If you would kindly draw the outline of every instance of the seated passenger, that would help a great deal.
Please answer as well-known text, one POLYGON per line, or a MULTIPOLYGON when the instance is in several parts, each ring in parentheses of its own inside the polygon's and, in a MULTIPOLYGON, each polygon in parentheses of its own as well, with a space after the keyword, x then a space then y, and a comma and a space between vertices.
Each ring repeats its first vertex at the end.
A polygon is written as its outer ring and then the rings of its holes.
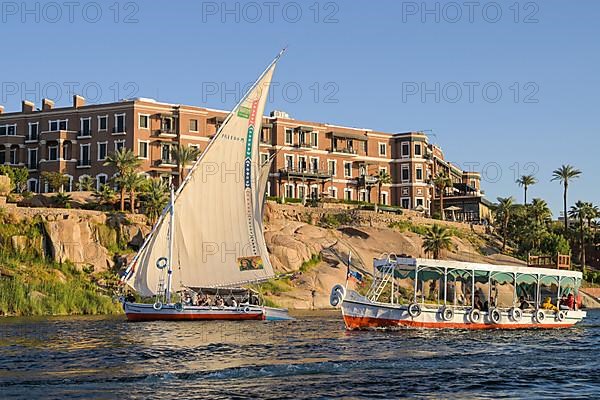
POLYGON ((524 296, 521 296, 519 299, 520 304, 519 307, 521 310, 525 310, 529 308, 530 306, 530 304, 526 301, 524 296))
POLYGON ((564 310, 568 310, 569 308, 567 304, 567 296, 563 294, 559 302, 559 309, 564 310))
POLYGON ((234 296, 231 296, 230 300, 230 304, 228 304, 232 307, 237 307, 237 301, 236 301, 234 296))
POLYGON ((473 306, 474 308, 479 310, 483 310, 484 306, 479 295, 476 294, 474 297, 474 302, 473 306))
POLYGON ((542 303, 542 308, 546 310, 558 311, 558 309, 552 302, 550 297, 546 297, 546 298, 543 304, 542 303))
POLYGON ((567 298, 566 304, 571 310, 575 309, 575 298, 573 294, 574 293, 570 293, 567 298))

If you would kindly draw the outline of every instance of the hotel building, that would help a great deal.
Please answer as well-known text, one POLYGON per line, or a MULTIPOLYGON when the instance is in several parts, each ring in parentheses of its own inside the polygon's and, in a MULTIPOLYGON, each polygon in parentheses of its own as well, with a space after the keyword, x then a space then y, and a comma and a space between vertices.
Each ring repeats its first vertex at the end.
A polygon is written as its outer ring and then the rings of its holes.
MULTIPOLYGON (((440 148, 430 142, 423 132, 389 133, 294 119, 283 112, 276 111, 264 118, 260 141, 261 161, 273 155, 274 159, 267 190, 269 196, 304 199, 327 197, 346 200, 377 202, 378 173, 383 170, 391 176, 391 182, 382 186, 380 203, 435 213, 439 196, 431 180, 438 172, 446 172, 454 184, 446 191, 444 207, 451 203, 462 210, 452 212, 454 219, 479 220, 484 216, 479 207, 486 204, 480 191, 480 173, 464 171, 446 160, 440 148)), ((76 190, 78 181, 84 177, 94 178, 98 187, 107 183, 116 172, 104 165, 107 155, 122 147, 132 149, 142 161, 141 173, 171 181, 178 181, 178 168, 171 155, 173 146, 194 146, 203 151, 227 115, 226 111, 176 104, 169 104, 141 98, 104 104, 87 105, 82 97, 74 95, 72 106, 56 108, 51 100, 43 99, 40 110, 33 103, 23 100, 21 112, 6 113, 0 106, 0 164, 28 167, 29 171, 28 190, 34 192, 48 192, 48 187, 40 176, 43 171, 59 171, 71 179, 65 190, 76 190)))

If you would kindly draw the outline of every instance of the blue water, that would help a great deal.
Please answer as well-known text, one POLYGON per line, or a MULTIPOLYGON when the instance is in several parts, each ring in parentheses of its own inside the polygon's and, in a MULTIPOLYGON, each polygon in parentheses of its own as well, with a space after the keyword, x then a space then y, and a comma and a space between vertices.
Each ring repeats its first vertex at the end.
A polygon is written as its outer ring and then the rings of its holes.
POLYGON ((346 332, 338 313, 299 316, 297 320, 288 322, 223 322, 127 323, 122 317, 12 318, 0 320, 0 398, 53 398, 110 399, 269 398, 273 399, 334 398, 526 398, 600 398, 600 312, 592 311, 583 323, 572 329, 543 331, 469 331, 405 330, 393 332, 346 332))

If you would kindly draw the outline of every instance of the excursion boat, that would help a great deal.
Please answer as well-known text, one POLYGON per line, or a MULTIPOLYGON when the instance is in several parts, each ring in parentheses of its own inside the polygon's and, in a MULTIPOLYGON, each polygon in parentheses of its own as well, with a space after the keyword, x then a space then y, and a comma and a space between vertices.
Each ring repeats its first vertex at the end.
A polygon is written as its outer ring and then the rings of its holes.
POLYGON ((123 284, 143 297, 153 299, 153 303, 135 303, 131 295, 121 298, 126 316, 131 321, 176 320, 280 320, 291 319, 286 310, 263 306, 259 297, 244 286, 267 280, 275 276, 268 254, 263 233, 263 214, 267 181, 273 158, 260 160, 259 143, 263 114, 274 70, 283 50, 270 64, 227 117, 205 150, 195 162, 176 192, 171 189, 171 199, 138 252, 128 266, 122 279, 123 284))
MULTIPOLYGON (((374 260, 374 271, 372 283, 365 296, 349 287, 349 281, 344 285, 338 284, 331 289, 330 304, 335 307, 340 307, 347 329, 390 328, 408 327, 421 328, 493 329, 549 328, 568 328, 579 322, 586 316, 586 312, 581 310, 578 290, 582 280, 582 273, 577 271, 524 266, 496 265, 402 257, 397 257, 393 254, 385 254, 374 260)), ((352 277, 357 275, 349 271, 348 276, 352 277)))

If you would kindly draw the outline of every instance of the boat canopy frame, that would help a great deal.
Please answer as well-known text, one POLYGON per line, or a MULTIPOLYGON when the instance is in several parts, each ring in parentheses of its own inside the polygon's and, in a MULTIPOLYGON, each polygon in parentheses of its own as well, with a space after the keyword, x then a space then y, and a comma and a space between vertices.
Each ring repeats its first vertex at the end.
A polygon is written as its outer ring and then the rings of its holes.
POLYGON ((413 303, 425 304, 423 300, 419 303, 418 294, 419 273, 430 271, 438 273, 444 280, 444 288, 443 305, 448 307, 448 277, 453 277, 456 283, 456 276, 471 278, 471 308, 475 301, 475 284, 477 280, 476 272, 486 272, 488 291, 488 299, 492 298, 492 283, 497 276, 504 274, 513 278, 504 282, 513 284, 513 307, 515 306, 518 295, 517 290, 520 277, 531 277, 536 285, 535 298, 535 307, 539 308, 541 301, 541 288, 548 279, 552 279, 557 286, 557 307, 561 294, 561 290, 571 282, 574 294, 578 293, 582 278, 582 273, 577 271, 530 267, 526 266, 498 265, 451 261, 397 257, 394 253, 385 253, 379 258, 374 260, 374 275, 380 278, 374 280, 370 292, 372 301, 378 301, 380 296, 383 292, 382 287, 389 283, 391 287, 390 303, 394 305, 394 286, 398 271, 409 272, 400 279, 411 278, 411 271, 414 285, 413 303))

